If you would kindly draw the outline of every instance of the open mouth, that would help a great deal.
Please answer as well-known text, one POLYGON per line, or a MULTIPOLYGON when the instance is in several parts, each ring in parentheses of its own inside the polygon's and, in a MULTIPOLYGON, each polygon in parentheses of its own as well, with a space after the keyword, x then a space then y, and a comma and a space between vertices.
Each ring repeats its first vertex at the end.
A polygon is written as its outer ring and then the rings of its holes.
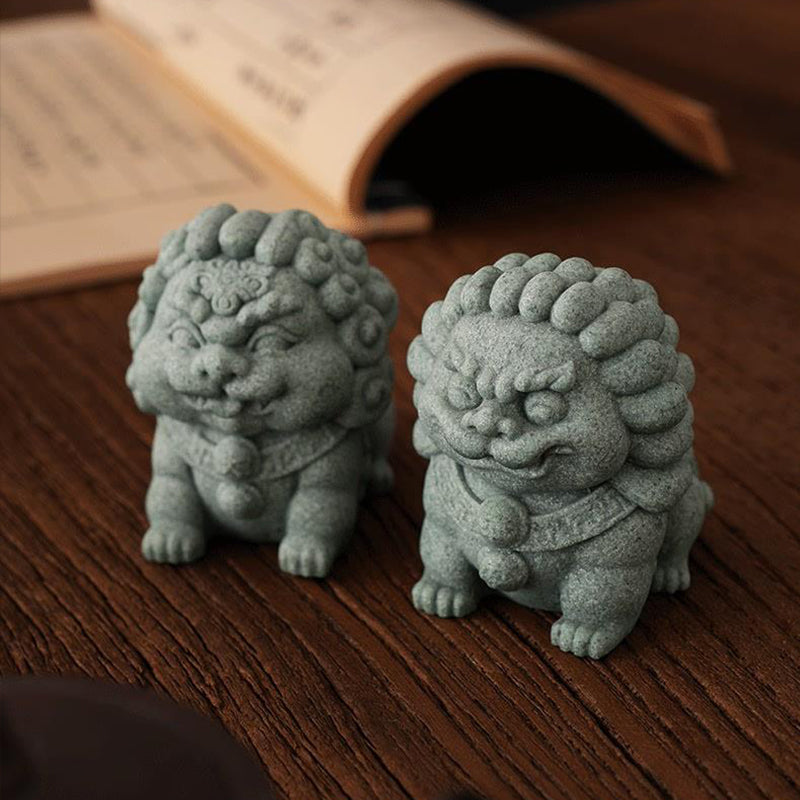
POLYGON ((201 412, 225 418, 229 418, 234 417, 240 413, 243 405, 241 401, 230 398, 223 398, 205 397, 197 395, 184 395, 183 400, 192 408, 201 412))
POLYGON ((538 478, 544 476, 552 466, 554 457, 560 455, 569 455, 575 453, 571 447, 564 445, 553 445, 542 450, 534 459, 529 458, 517 460, 505 457, 488 456, 476 459, 467 457, 459 453, 463 461, 476 469, 499 470, 519 476, 538 478))
POLYGON ((573 454, 573 448, 563 445, 554 445, 544 449, 534 460, 528 460, 517 466, 500 462, 502 466, 510 469, 521 470, 533 476, 539 477, 547 472, 553 456, 573 454))

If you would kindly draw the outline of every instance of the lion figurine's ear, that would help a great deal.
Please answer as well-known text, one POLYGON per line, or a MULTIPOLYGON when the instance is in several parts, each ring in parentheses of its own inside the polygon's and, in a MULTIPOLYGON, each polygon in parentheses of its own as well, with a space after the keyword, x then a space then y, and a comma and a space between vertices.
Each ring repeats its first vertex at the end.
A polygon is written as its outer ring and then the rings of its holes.
POLYGON ((344 427, 354 429, 363 427, 377 420, 390 404, 393 379, 393 370, 390 358, 386 354, 377 364, 355 370, 352 400, 350 405, 335 421, 344 427))

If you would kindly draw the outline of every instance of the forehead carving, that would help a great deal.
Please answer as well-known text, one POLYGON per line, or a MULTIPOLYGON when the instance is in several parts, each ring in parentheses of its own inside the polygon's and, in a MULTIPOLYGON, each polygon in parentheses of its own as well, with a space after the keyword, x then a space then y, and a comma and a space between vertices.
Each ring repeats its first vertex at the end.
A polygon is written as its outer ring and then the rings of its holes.
POLYGON ((241 261, 230 259, 217 258, 207 262, 202 262, 197 265, 189 265, 196 269, 187 283, 190 290, 200 295, 210 303, 212 311, 216 314, 226 316, 237 313, 243 304, 259 298, 267 292, 270 283, 269 278, 275 269, 251 260, 241 261))
POLYGON ((574 337, 559 331, 547 323, 530 323, 520 317, 499 317, 486 313, 459 317, 443 347, 444 361, 465 373, 473 373, 479 369, 489 369, 498 374, 506 374, 522 381, 522 376, 552 369, 571 362, 573 372, 587 361, 587 357, 574 337))
MULTIPOLYGON (((310 310, 312 305, 318 307, 313 291, 291 271, 281 271, 254 261, 237 262, 229 259, 214 259, 207 262, 192 262, 169 283, 166 293, 166 307, 186 313, 203 331, 244 331, 304 309, 310 310)), ((227 334, 224 339, 232 339, 227 334)))

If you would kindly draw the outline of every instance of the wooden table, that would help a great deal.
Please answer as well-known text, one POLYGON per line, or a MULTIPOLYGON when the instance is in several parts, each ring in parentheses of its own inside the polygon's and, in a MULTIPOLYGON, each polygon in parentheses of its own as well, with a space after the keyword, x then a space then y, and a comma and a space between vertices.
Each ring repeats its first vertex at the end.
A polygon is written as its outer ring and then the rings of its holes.
POLYGON ((129 358, 124 321, 136 293, 134 282, 0 305, 0 594, 2 598, 0 663, 3 673, 76 674, 147 686, 216 717, 261 760, 282 798, 433 798, 467 787, 489 798, 791 798, 800 791, 799 704, 800 462, 798 458, 800 183, 800 6, 793 0, 672 0, 580 6, 537 19, 539 30, 716 105, 739 171, 724 183, 684 166, 661 167, 612 178, 605 173, 550 177, 507 200, 465 200, 444 214, 431 236, 370 244, 369 253, 400 289, 403 309, 391 345, 397 369, 398 429, 392 459, 399 479, 392 496, 366 502, 351 549, 324 583, 293 578, 278 571, 275 548, 220 543, 203 562, 187 569, 148 565, 138 556, 153 422, 136 410, 122 379, 129 358), (427 305, 456 277, 508 252, 543 250, 624 266, 657 286, 665 306, 681 323, 683 349, 693 357, 699 377, 694 396, 698 461, 718 500, 692 556, 693 587, 681 596, 651 598, 633 635, 601 664, 564 655, 549 644, 550 617, 495 599, 465 621, 439 621, 414 612, 408 594, 421 569, 416 549, 425 463, 411 450, 411 382, 403 358, 427 305))

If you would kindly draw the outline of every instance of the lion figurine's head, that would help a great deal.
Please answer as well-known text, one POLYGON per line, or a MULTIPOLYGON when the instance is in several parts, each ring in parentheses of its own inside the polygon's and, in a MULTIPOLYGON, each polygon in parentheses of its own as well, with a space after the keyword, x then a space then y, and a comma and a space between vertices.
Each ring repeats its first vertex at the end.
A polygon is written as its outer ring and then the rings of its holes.
POLYGON ((651 511, 667 510, 686 488, 692 473, 692 410, 687 398, 695 377, 690 358, 676 351, 678 329, 674 319, 661 311, 655 289, 618 268, 597 268, 582 258, 563 259, 547 252, 533 257, 514 253, 455 281, 444 300, 431 305, 424 316, 421 335, 412 343, 407 361, 417 382, 414 396, 419 415, 414 434, 416 450, 427 457, 440 452, 480 472, 500 490, 522 494, 590 489, 610 480, 623 495, 651 511))
POLYGON ((398 305, 394 290, 381 273, 369 265, 363 244, 326 226, 308 212, 286 211, 272 215, 256 211, 238 212, 228 204, 205 210, 191 222, 164 237, 157 262, 145 270, 137 301, 128 321, 134 358, 126 379, 141 410, 216 429, 223 433, 251 436, 268 431, 288 432, 332 422, 353 429, 377 419, 389 404, 393 370, 386 349, 387 335, 395 320, 398 305))

